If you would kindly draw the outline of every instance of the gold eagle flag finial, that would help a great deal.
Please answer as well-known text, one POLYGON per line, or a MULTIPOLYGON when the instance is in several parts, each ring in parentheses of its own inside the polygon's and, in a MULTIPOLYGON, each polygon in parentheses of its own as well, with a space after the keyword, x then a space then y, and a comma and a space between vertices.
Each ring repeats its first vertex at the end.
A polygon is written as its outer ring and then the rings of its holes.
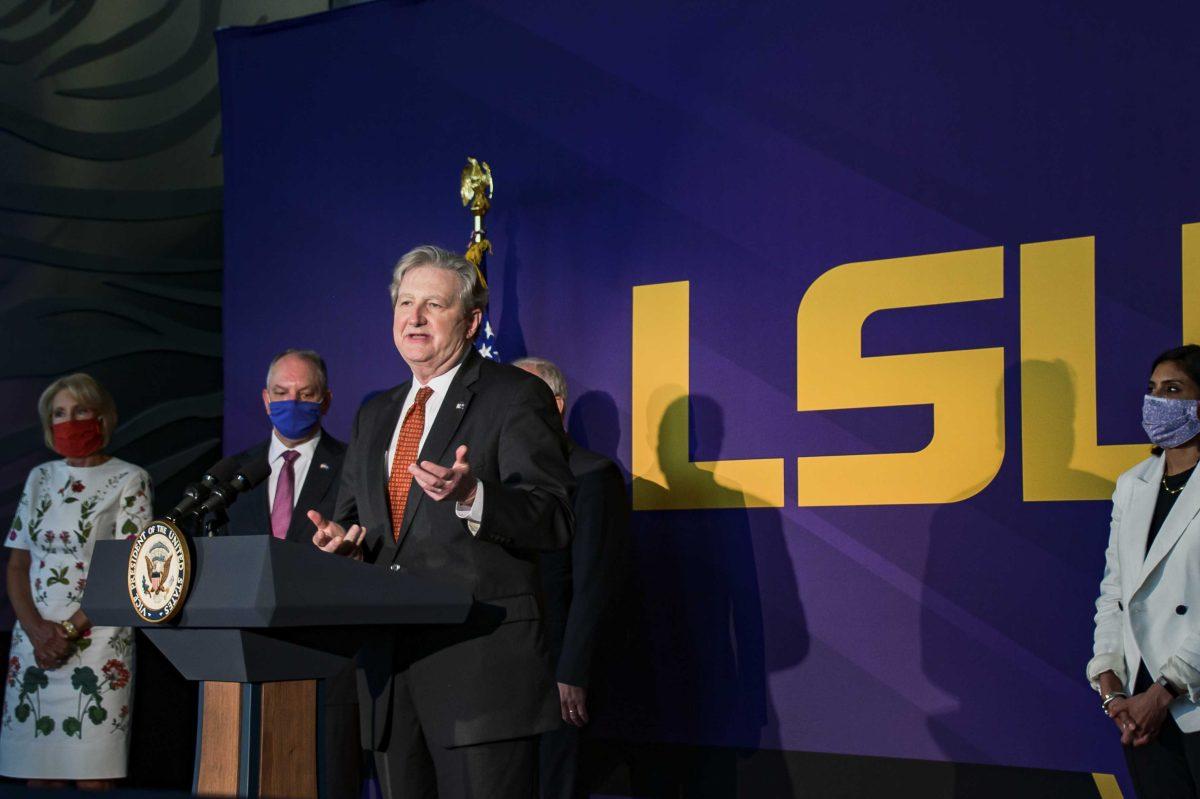
MULTIPOLYGON (((462 171, 460 181, 460 195, 463 205, 469 208, 473 218, 473 229, 465 256, 470 261, 479 269, 485 255, 493 249, 486 237, 486 232, 483 226, 483 219, 490 209, 490 200, 494 192, 494 183, 490 167, 487 163, 468 156, 466 165, 462 171)), ((480 270, 480 277, 486 287, 486 282, 480 270)))

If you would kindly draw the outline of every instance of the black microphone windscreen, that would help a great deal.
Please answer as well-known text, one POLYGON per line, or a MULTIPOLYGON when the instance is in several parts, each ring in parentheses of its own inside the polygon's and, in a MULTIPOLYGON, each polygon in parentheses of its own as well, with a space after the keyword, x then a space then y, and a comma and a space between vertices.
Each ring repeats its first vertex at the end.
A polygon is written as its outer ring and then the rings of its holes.
POLYGON ((238 458, 230 456, 221 460, 207 470, 205 476, 213 479, 213 484, 229 482, 237 474, 239 466, 239 462, 238 458))
POLYGON ((271 473, 270 465, 266 458, 261 458, 242 464, 232 484, 240 492, 247 491, 264 481, 271 473))
POLYGON ((196 513, 213 489, 222 484, 228 483, 238 472, 239 462, 236 457, 228 457, 219 461, 206 470, 200 482, 187 486, 184 492, 184 496, 174 508, 164 516, 168 519, 179 522, 196 513))

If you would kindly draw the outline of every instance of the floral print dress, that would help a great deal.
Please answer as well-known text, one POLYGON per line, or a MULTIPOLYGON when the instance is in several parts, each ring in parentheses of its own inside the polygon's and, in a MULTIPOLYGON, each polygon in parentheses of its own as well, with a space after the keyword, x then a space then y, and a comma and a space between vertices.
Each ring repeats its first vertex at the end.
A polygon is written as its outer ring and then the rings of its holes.
MULTIPOLYGON (((25 779, 112 779, 126 776, 130 718, 133 635, 129 628, 94 627, 75 643, 70 657, 63 666, 47 671, 36 666, 31 642, 18 621, 13 632, 0 730, 0 774, 25 779)), ((80 606, 95 541, 134 536, 151 520, 151 486, 146 471, 114 457, 97 467, 71 467, 63 460, 49 462, 31 470, 5 545, 29 551, 31 562, 29 575, 35 607, 45 619, 56 622, 69 618, 80 606)))

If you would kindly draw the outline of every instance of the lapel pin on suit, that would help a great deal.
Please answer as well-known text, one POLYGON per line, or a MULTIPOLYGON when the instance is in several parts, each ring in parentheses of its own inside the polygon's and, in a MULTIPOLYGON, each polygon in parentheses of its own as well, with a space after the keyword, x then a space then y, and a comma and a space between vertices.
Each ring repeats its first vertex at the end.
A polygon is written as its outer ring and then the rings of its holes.
POLYGON ((456 405, 456 410, 463 410, 465 407, 465 402, 464 402, 459 401, 456 405))
POLYGON ((329 469, 329 465, 325 462, 321 462, 318 467, 319 469, 323 470, 327 470, 329 469))

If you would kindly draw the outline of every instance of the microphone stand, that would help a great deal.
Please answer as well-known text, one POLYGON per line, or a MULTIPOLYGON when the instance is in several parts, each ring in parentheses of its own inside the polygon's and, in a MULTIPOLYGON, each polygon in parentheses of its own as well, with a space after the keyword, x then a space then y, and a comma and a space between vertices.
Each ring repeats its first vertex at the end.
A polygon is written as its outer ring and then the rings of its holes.
POLYGON ((207 514, 204 519, 203 528, 203 535, 206 537, 214 537, 219 534, 222 528, 227 530, 229 518, 225 510, 221 509, 207 514))
POLYGON ((228 532, 229 517, 226 510, 241 495, 264 481, 271 473, 264 458, 261 462, 239 469, 230 481, 213 485, 207 498, 190 512, 196 529, 205 537, 216 537, 224 526, 228 532))

